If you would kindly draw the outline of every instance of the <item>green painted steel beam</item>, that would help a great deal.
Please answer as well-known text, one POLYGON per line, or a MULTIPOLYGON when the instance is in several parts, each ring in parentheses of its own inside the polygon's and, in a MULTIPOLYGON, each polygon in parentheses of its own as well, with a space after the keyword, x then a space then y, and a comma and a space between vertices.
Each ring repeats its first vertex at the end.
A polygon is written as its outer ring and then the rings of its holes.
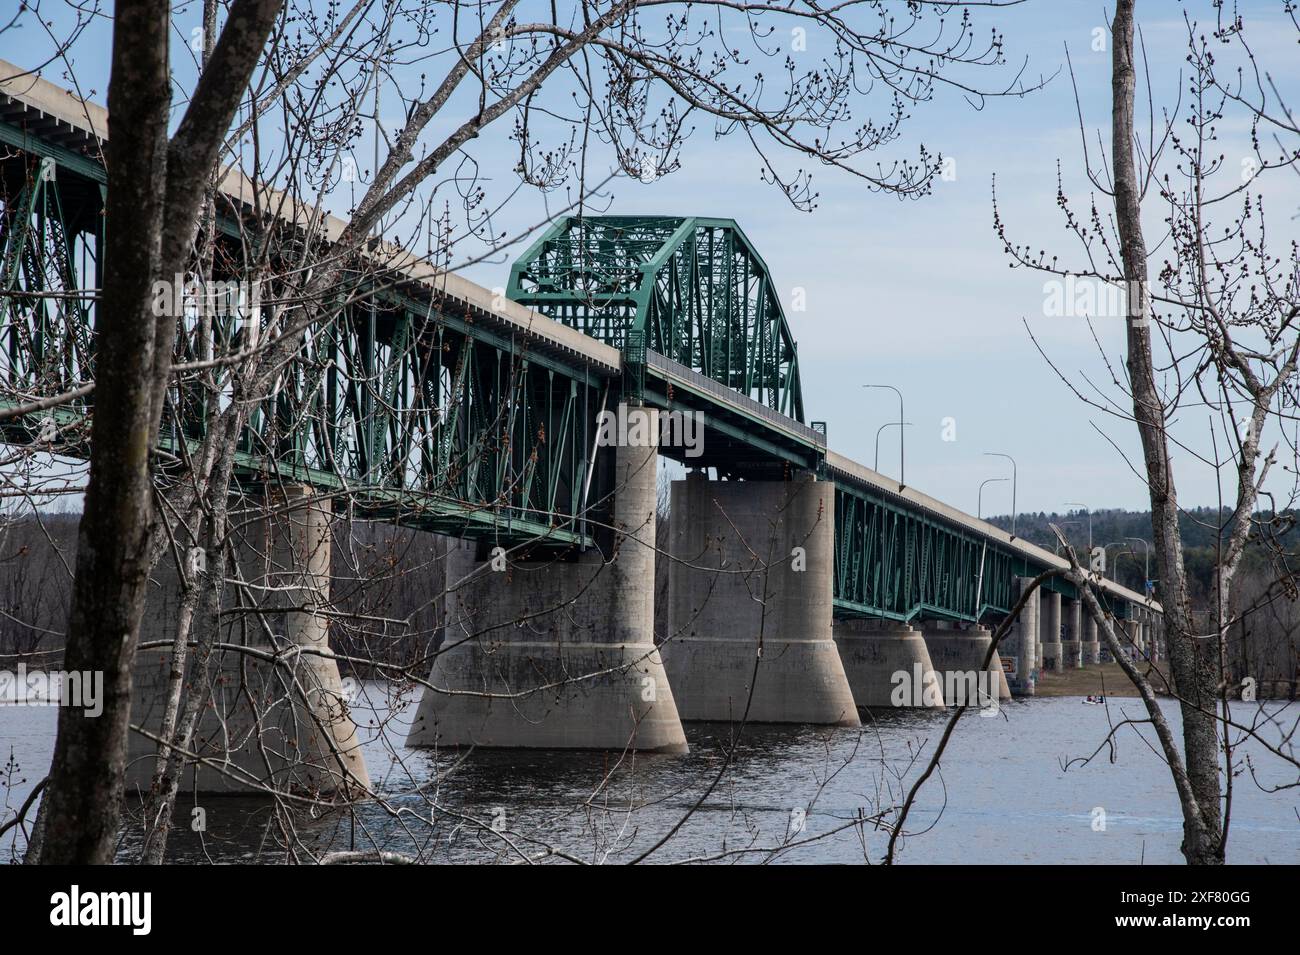
POLYGON ((0 121, 0 142, 23 152, 37 156, 53 158, 61 168, 70 170, 96 183, 107 184, 107 173, 103 166, 88 157, 57 144, 48 142, 8 122, 0 121))

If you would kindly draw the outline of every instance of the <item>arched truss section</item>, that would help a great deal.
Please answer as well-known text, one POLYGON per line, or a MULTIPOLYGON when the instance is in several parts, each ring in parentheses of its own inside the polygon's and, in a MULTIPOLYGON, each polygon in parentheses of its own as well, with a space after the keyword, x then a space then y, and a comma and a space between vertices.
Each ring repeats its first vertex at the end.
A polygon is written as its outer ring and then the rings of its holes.
POLYGON ((796 346, 767 267, 734 220, 687 217, 568 216, 556 222, 513 266, 506 296, 611 345, 635 353, 640 344, 801 422, 805 421, 796 346))

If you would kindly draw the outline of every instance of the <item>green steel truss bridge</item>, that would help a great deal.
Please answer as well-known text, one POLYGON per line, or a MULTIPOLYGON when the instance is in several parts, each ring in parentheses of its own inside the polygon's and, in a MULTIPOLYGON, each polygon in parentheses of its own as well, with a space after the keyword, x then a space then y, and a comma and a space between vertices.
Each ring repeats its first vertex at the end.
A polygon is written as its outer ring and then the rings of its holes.
MULTIPOLYGON (((968 621, 1006 614, 1013 601, 1013 579, 1065 564, 1056 556, 828 450, 825 425, 806 421, 797 346, 766 265, 735 221, 720 218, 598 216, 561 218, 513 265, 505 297, 406 257, 359 269, 340 289, 336 317, 309 340, 282 376, 279 389, 253 411, 237 448, 238 478, 246 488, 289 480, 344 494, 365 515, 464 537, 567 547, 598 543, 613 489, 612 454, 595 443, 597 414, 625 402, 700 415, 707 435, 700 457, 666 445, 660 453, 731 478, 778 478, 801 470, 833 483, 835 500, 835 612, 841 616, 968 621)), ((61 394, 94 379, 95 298, 104 228, 106 112, 0 61, 0 408, 61 394)), ((93 393, 74 402, 0 422, 4 440, 76 458, 85 456, 93 393)), ((219 226, 229 241, 218 254, 218 277, 237 285, 252 212, 245 181, 226 178, 219 226)), ((256 323, 240 312, 203 328, 188 312, 177 335, 178 361, 188 361, 238 345, 256 323)), ((181 387, 173 396, 159 444, 164 454, 181 457, 202 438, 206 399, 181 387)), ((1121 618, 1144 597, 1107 581, 1105 596, 1121 618)), ((1073 598, 1073 586, 1057 578, 1047 586, 1073 598)))

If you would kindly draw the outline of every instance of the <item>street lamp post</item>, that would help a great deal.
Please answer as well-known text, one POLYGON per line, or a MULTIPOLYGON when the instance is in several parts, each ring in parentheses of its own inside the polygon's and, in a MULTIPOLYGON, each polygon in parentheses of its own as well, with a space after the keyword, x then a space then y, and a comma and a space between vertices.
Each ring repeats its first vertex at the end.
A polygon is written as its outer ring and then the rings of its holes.
MULTIPOLYGON (((1103 551, 1112 546, 1126 546, 1127 539, 1121 541, 1111 542, 1103 545, 1103 551)), ((1111 573, 1112 579, 1116 578, 1115 577, 1114 573, 1111 573)), ((1129 548, 1129 552, 1131 553, 1131 548, 1129 548)))
POLYGON ((1013 485, 1012 498, 1012 517, 1011 536, 1013 540, 1016 536, 1016 502, 1017 472, 1015 460, 1008 454, 997 452, 985 452, 985 456, 995 456, 1007 459, 1011 462, 1013 473, 1011 481, 1013 485))
POLYGON ((1090 509, 1087 505, 1076 502, 1064 502, 1066 507, 1075 507, 1080 508, 1087 512, 1088 518, 1088 552, 1091 557, 1093 544, 1092 531, 1091 513, 1090 509))
POLYGON ((1150 581, 1149 572, 1149 553, 1150 547, 1149 542, 1142 538, 1138 537, 1126 537, 1125 539, 1129 541, 1135 541, 1143 543, 1144 547, 1144 579, 1143 584, 1145 592, 1150 581))
POLYGON ((875 384, 864 384, 863 388, 888 388, 897 394, 900 405, 898 424, 900 428, 900 489, 905 486, 905 448, 904 405, 902 393, 897 387, 891 385, 875 384))
POLYGON ((982 519, 982 493, 985 486, 989 483, 1007 482, 1010 479, 1004 478, 991 478, 983 481, 979 486, 979 492, 977 504, 977 518, 982 519))
POLYGON ((897 426, 903 427, 912 426, 912 422, 893 422, 891 421, 884 424, 878 428, 875 443, 875 462, 874 469, 879 473, 879 445, 880 435, 886 427, 897 426))

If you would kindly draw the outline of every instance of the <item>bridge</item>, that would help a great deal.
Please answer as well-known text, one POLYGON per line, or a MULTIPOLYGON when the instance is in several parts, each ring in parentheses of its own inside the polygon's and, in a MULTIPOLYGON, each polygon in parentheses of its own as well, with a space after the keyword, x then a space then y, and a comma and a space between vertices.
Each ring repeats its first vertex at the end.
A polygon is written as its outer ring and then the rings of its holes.
MULTIPOLYGON (((242 493, 279 503, 260 525, 267 546, 243 553, 240 574, 279 596, 261 606, 281 619, 274 639, 327 649, 328 620, 309 609, 328 602, 330 506, 341 501, 358 514, 468 540, 450 559, 463 583, 449 600, 447 632, 410 731, 410 744, 685 750, 682 720, 737 720, 857 725, 860 709, 896 705, 899 673, 935 689, 903 705, 942 706, 951 675, 980 670, 995 626, 1037 574, 1068 566, 1062 558, 832 451, 825 423, 806 420, 798 349, 768 267, 737 223, 727 218, 587 216, 559 218, 514 262, 503 296, 378 242, 348 269, 335 306, 286 368, 277 391, 258 403, 238 439, 236 480, 242 493), (659 458, 677 460, 688 472, 672 484, 668 544, 656 548, 659 458), (654 620, 654 569, 668 562, 668 620, 654 620)), ((95 377, 95 301, 104 237, 106 112, 0 61, 0 411, 80 390, 95 377)), ((1032 695, 1042 672, 1098 664, 1103 650, 1072 583, 1057 575, 1030 600, 994 658, 991 678, 998 695, 1032 695)), ((241 236, 295 236, 302 224, 234 170, 221 182, 215 279, 236 288, 246 277, 241 236)), ((75 459, 87 455, 92 390, 56 406, 0 419, 4 441, 75 459)), ((223 354, 257 336, 262 312, 248 300, 208 323, 188 298, 177 320, 177 363, 223 354)), ((316 701, 312 741, 320 755, 310 782, 364 775, 345 709, 316 701)), ((160 481, 203 441, 208 399, 181 382, 160 437, 160 481)), ((1158 604, 1107 579, 1095 591, 1139 655, 1158 656, 1158 604)), ((167 641, 174 629, 180 571, 160 570, 144 640, 167 641)), ((137 662, 138 723, 156 718, 162 650, 137 662)), ((310 666, 324 698, 340 696, 334 660, 317 655, 310 666)), ((323 217, 326 245, 345 223, 323 217)), ((197 773, 196 787, 229 785, 197 773)))

